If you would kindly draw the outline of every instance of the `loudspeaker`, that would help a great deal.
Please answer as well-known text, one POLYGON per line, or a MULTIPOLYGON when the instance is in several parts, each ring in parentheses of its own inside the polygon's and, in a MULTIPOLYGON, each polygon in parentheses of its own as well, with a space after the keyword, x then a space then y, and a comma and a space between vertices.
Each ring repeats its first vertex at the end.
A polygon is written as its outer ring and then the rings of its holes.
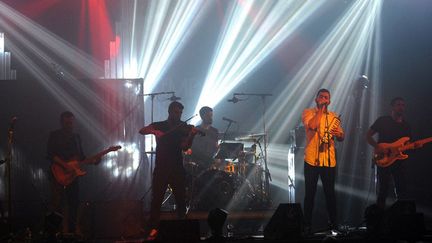
POLYGON ((9 224, 8 224, 6 219, 0 218, 0 241, 6 241, 9 237, 9 228, 10 228, 9 224))
POLYGON ((200 239, 200 226, 198 220, 162 220, 159 225, 159 232, 157 236, 157 240, 164 242, 198 242, 200 239))
POLYGON ((383 233, 383 222, 385 214, 385 210, 377 205, 378 204, 372 204, 365 209, 364 216, 368 234, 371 236, 377 236, 383 233))
POLYGON ((216 209, 211 210, 208 215, 207 222, 212 232, 212 235, 215 236, 222 236, 223 228, 223 226, 226 220, 228 214, 227 211, 224 210, 219 208, 214 208, 216 209))
POLYGON ((370 237, 384 237, 396 239, 418 239, 424 234, 425 230, 424 217, 422 213, 417 213, 415 202, 411 200, 399 200, 386 210, 380 208, 375 204, 368 207, 365 212, 365 216, 367 228, 370 237))
POLYGON ((404 238, 408 239, 417 238, 424 234, 425 231, 424 216, 422 213, 416 213, 416 206, 414 200, 398 200, 390 207, 387 213, 387 219, 386 221, 390 236, 395 236, 399 238, 404 238))
POLYGON ((264 230, 264 237, 267 239, 296 239, 301 238, 302 233, 303 229, 303 215, 300 203, 295 203, 293 204, 280 204, 271 218, 269 222, 266 226, 264 230))
POLYGON ((400 215, 403 214, 412 214, 416 213, 416 205, 414 201, 412 200, 397 200, 389 209, 389 213, 394 214, 400 215))
POLYGON ((49 234, 54 234, 60 232, 61 232, 63 219, 63 215, 59 214, 61 213, 54 212, 50 212, 52 213, 48 213, 45 217, 44 227, 44 231, 49 234))

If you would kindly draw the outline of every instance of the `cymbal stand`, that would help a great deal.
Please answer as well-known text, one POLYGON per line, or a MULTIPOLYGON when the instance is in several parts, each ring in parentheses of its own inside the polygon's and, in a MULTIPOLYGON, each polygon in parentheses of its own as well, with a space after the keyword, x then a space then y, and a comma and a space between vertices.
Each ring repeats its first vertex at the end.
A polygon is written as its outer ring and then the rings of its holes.
POLYGON ((268 142, 266 123, 266 97, 272 96, 272 94, 264 93, 234 93, 233 95, 234 97, 239 96, 245 96, 249 97, 254 96, 260 97, 263 104, 263 108, 262 119, 263 123, 264 143, 264 166, 265 172, 264 170, 265 178, 265 186, 264 186, 266 194, 266 199, 268 204, 272 203, 271 202, 270 197, 270 187, 271 175, 268 168, 267 152, 268 142))
POLYGON ((295 152, 296 148, 295 137, 295 130, 293 129, 289 132, 290 136, 290 142, 288 154, 287 167, 288 187, 288 202, 291 203, 295 203, 295 184, 294 180, 295 176, 295 152))
POLYGON ((226 139, 226 137, 227 133, 233 122, 234 121, 230 121, 229 119, 227 127, 224 132, 223 135, 223 139, 222 137, 221 143, 225 141, 226 139))

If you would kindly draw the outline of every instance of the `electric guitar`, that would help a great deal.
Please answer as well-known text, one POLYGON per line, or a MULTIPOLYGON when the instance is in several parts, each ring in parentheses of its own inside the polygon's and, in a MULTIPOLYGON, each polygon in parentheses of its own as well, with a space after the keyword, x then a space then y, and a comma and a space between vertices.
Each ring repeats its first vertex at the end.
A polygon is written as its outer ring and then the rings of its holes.
POLYGON ((90 157, 80 161, 75 159, 68 161, 62 162, 61 164, 56 162, 52 163, 51 170, 57 182, 64 186, 68 186, 73 182, 76 177, 85 175, 87 173, 81 169, 80 164, 97 164, 96 162, 100 160, 102 156, 114 151, 121 149, 121 146, 112 146, 107 149, 100 152, 90 157))
POLYGON ((393 164, 397 160, 403 160, 408 158, 408 155, 403 153, 404 151, 417 148, 421 146, 426 143, 432 142, 432 137, 416 141, 417 142, 408 143, 410 137, 403 137, 392 143, 380 143, 381 147, 383 147, 383 151, 378 151, 380 152, 375 151, 373 157, 376 164, 381 167, 387 167, 393 164))

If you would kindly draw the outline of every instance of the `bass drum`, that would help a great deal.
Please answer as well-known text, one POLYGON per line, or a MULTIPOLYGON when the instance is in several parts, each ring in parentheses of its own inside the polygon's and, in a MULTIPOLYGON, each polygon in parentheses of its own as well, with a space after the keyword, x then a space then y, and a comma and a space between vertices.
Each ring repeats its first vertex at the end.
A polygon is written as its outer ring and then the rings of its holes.
POLYGON ((209 170, 204 172, 196 179, 194 189, 194 198, 193 202, 195 210, 203 210, 207 211, 215 208, 219 208, 231 210, 236 209, 247 209, 254 200, 255 195, 254 195, 252 187, 248 181, 234 174, 219 170, 209 170))

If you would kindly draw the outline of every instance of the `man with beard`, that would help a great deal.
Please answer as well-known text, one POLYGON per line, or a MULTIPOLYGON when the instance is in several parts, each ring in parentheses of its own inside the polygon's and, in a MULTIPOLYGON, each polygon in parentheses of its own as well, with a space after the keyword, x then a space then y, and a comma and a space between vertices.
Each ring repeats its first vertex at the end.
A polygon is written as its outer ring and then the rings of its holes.
POLYGON ((195 162, 198 167, 198 171, 203 171, 210 168, 212 166, 214 166, 214 156, 218 149, 218 130, 212 126, 213 118, 213 109, 207 106, 203 106, 199 112, 202 122, 196 127, 206 135, 204 136, 199 136, 194 139, 191 149, 190 161, 195 162))

